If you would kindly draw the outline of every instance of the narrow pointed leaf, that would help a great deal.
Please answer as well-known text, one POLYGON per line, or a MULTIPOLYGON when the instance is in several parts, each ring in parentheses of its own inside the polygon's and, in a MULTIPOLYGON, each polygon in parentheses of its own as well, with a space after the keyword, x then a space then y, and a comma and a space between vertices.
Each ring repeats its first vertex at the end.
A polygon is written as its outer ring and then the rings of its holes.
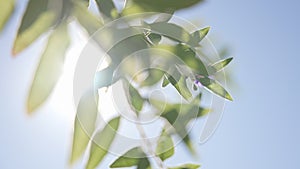
POLYGON ((69 39, 66 25, 61 25, 52 32, 48 41, 46 48, 43 53, 34 77, 31 87, 28 99, 27 100, 27 105, 28 113, 31 113, 37 109, 40 105, 44 103, 51 93, 57 82, 60 76, 63 66, 66 51, 69 45, 69 39))
POLYGON ((147 78, 143 81, 141 82, 141 86, 151 86, 159 82, 163 76, 164 74, 164 72, 160 70, 156 69, 150 69, 148 72, 149 74, 147 78))
POLYGON ((203 77, 205 78, 198 78, 197 80, 204 86, 209 90, 217 95, 222 97, 228 100, 232 101, 233 99, 232 97, 217 81, 207 77, 203 77))
POLYGON ((162 38, 161 35, 153 33, 150 33, 148 36, 149 39, 151 40, 152 44, 156 45, 160 42, 162 38))
POLYGON ((140 169, 142 165, 143 166, 146 168, 150 165, 148 160, 146 157, 146 155, 140 147, 136 147, 128 151, 112 163, 110 166, 112 168, 130 167, 135 166, 141 166, 139 167, 140 169))
POLYGON ((5 0, 7 1, 1 0, 0 3, 0 31, 1 32, 5 25, 8 20, 9 20, 10 16, 13 12, 15 5, 15 0, 5 0))
POLYGON ((204 28, 194 32, 193 34, 192 32, 192 35, 196 41, 198 43, 204 39, 208 33, 210 29, 210 27, 205 27, 207 28, 204 28))
POLYGON ((22 19, 21 24, 18 30, 17 36, 14 43, 13 52, 14 55, 17 54, 27 47, 33 42, 42 34, 49 30, 56 22, 58 18, 59 12, 48 8, 49 0, 29 0, 28 5, 22 19))
POLYGON ((114 139, 119 126, 120 117, 119 117, 112 119, 104 128, 104 129, 96 133, 96 134, 93 139, 93 141, 91 147, 90 154, 88 162, 86 166, 86 169, 92 169, 96 168, 103 159, 107 153, 114 139))
POLYGON ((80 24, 80 25, 84 27, 90 36, 91 35, 95 33, 95 32, 103 26, 103 24, 96 16, 89 12, 84 3, 76 2, 78 3, 74 3, 73 11, 73 15, 75 16, 77 20, 80 24))
POLYGON ((208 67, 210 70, 212 74, 213 74, 220 71, 228 65, 233 59, 232 57, 230 58, 228 58, 217 62, 213 64, 208 67))
POLYGON ((140 112, 142 110, 143 106, 144 100, 136 88, 134 88, 130 83, 129 85, 129 94, 130 102, 134 109, 136 113, 140 112))
POLYGON ((74 129, 73 139, 72 150, 70 160, 70 164, 72 164, 76 161, 82 156, 85 151, 93 133, 95 129, 95 125, 98 109, 98 96, 94 95, 93 91, 89 91, 81 98, 77 109, 76 120, 75 118, 74 129))
POLYGON ((174 153, 174 144, 171 137, 167 134, 168 133, 163 132, 158 141, 158 143, 156 149, 156 155, 160 157, 163 161, 171 157, 174 153))
POLYGON ((127 3, 124 14, 128 14, 126 15, 138 13, 143 11, 146 12, 168 12, 171 10, 173 11, 181 9, 187 8, 196 4, 200 2, 202 2, 202 0, 163 0, 165 1, 157 0, 131 0, 131 3, 127 3))
POLYGON ((165 87, 170 83, 166 75, 164 75, 163 78, 162 87, 165 87))
POLYGON ((169 167, 169 169, 196 169, 200 168, 200 165, 196 164, 183 164, 185 165, 181 165, 177 167, 169 167))

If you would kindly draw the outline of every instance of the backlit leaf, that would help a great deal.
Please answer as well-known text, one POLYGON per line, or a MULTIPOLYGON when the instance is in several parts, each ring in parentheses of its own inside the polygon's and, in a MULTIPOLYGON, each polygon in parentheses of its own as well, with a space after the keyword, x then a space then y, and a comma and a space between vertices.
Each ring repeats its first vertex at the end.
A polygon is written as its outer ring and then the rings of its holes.
POLYGON ((95 124, 98 111, 98 94, 94 95, 94 93, 91 89, 91 91, 87 92, 80 100, 77 110, 76 119, 75 118, 74 129, 73 142, 71 155, 69 163, 72 164, 76 161, 82 156, 85 151, 93 133, 95 129, 95 124))
POLYGON ((163 131, 158 141, 156 149, 156 155, 160 157, 163 161, 170 157, 174 154, 174 144, 171 137, 166 133, 163 131))
POLYGON ((202 1, 203 0, 163 0, 165 1, 157 0, 130 0, 130 3, 127 3, 126 7, 124 11, 124 15, 135 14, 135 13, 146 12, 167 12, 171 10, 177 10, 187 8, 196 4, 202 1))
POLYGON ((13 52, 14 55, 17 54, 27 47, 41 35, 50 29, 56 23, 61 11, 57 11, 53 9, 49 9, 48 4, 49 4, 49 0, 29 0, 27 7, 22 19, 21 24, 18 30, 17 36, 14 43, 13 52))
POLYGON ((213 64, 208 67, 210 70, 212 74, 213 74, 220 71, 225 67, 231 62, 233 58, 231 57, 232 58, 228 58, 217 62, 213 64))
POLYGON ((79 23, 85 28, 89 35, 91 35, 93 34, 99 29, 103 26, 103 24, 96 16, 89 12, 84 3, 82 3, 76 2, 78 3, 74 3, 73 12, 73 14, 76 18, 79 23))
POLYGON ((112 119, 104 128, 104 129, 96 133, 96 135, 94 136, 90 151, 90 154, 88 162, 86 166, 86 169, 93 169, 97 167, 107 153, 114 139, 114 138, 119 126, 120 117, 119 117, 112 119))
POLYGON ((0 3, 0 31, 4 28, 5 25, 13 11, 15 6, 15 0, 1 0, 0 3))
POLYGON ((63 24, 53 31, 48 40, 47 46, 42 55, 32 83, 28 99, 27 100, 27 107, 28 113, 31 113, 37 109, 48 97, 50 95, 58 80, 62 71, 64 62, 65 54, 70 42, 69 43, 69 38, 67 30, 67 26, 63 24))
POLYGON ((137 89, 135 89, 130 83, 129 86, 129 92, 130 100, 131 104, 137 113, 141 111, 142 110, 144 101, 137 89))
POLYGON ((204 28, 194 32, 193 34, 192 32, 192 35, 196 41, 198 43, 204 39, 208 33, 210 29, 210 27, 205 27, 207 28, 204 28))
POLYGON ((230 94, 215 80, 207 77, 202 77, 198 78, 196 77, 199 82, 209 90, 218 95, 219 96, 220 96, 226 99, 231 101, 233 100, 230 94))
POLYGON ((145 169, 149 167, 150 165, 150 163, 146 156, 146 155, 140 147, 136 147, 128 151, 123 155, 113 162, 110 166, 112 168, 117 168, 128 167, 137 166, 138 168, 139 169, 145 169))
POLYGON ((200 165, 196 164, 184 164, 182 165, 181 165, 177 167, 169 167, 169 169, 196 169, 200 168, 200 165))

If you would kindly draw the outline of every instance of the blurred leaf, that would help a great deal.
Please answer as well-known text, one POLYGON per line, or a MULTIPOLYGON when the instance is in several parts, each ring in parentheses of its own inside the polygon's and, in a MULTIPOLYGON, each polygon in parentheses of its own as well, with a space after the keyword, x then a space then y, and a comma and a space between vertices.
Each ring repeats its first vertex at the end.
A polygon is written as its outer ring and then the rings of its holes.
POLYGON ((141 84, 139 85, 144 86, 151 86, 159 82, 160 81, 164 74, 164 72, 160 70, 156 69, 149 69, 148 74, 149 72, 149 74, 145 80, 141 82, 141 84))
POLYGON ((171 19, 174 13, 174 12, 175 11, 170 9, 169 11, 165 11, 165 13, 159 15, 159 17, 153 22, 169 22, 171 19))
POLYGON ((187 86, 186 82, 186 78, 182 76, 181 75, 180 81, 179 79, 178 83, 175 84, 175 87, 180 94, 184 98, 187 100, 189 100, 192 96, 191 92, 190 91, 187 86))
POLYGON ((171 137, 166 133, 163 131, 158 141, 158 143, 156 149, 156 155, 160 157, 162 161, 166 160, 167 159, 173 155, 174 153, 174 144, 171 137))
POLYGON ((118 12, 115 6, 113 1, 111 0, 96 0, 97 5, 99 10, 102 15, 104 15, 104 19, 108 19, 110 20, 112 19, 116 19, 118 16, 118 12))
POLYGON ((209 66, 208 69, 210 69, 211 73, 214 74, 217 72, 218 72, 228 65, 233 59, 232 57, 230 58, 226 58, 228 59, 221 60, 209 66))
POLYGON ((130 100, 131 104, 135 110, 136 113, 140 112, 142 110, 144 101, 137 89, 135 89, 130 83, 129 85, 129 92, 130 100))
POLYGON ((205 27, 207 28, 204 28, 194 32, 193 34, 192 32, 192 35, 196 40, 197 43, 201 43, 199 42, 201 41, 205 38, 208 33, 210 29, 210 27, 205 27))
POLYGON ((199 95, 190 102, 191 103, 185 104, 184 103, 178 104, 173 104, 167 103, 157 100, 154 99, 150 100, 151 105, 158 109, 161 113, 160 116, 164 118, 173 126, 176 131, 176 132, 183 140, 186 145, 189 149, 191 153, 195 153, 193 148, 191 144, 190 138, 187 131, 185 126, 193 119, 195 119, 206 115, 209 111, 210 110, 200 107, 200 103, 201 95, 199 95))
POLYGON ((166 75, 164 75, 163 78, 162 87, 164 87, 168 85, 170 83, 166 75))
POLYGON ((28 113, 31 113, 37 109, 41 104, 45 102, 45 101, 51 93, 57 82, 60 76, 63 66, 66 51, 69 45, 69 38, 66 25, 62 24, 56 29, 52 33, 49 38, 46 48, 43 53, 37 69, 35 75, 34 79, 32 83, 28 99, 27 100, 27 107, 28 113))
POLYGON ((85 28, 89 35, 91 35, 93 34, 99 29, 103 26, 103 24, 96 16, 89 12, 84 3, 76 2, 74 2, 73 9, 73 14, 76 18, 79 23, 85 28))
POLYGON ((27 47, 41 35, 50 29, 56 23, 60 13, 52 9, 48 9, 48 6, 49 0, 29 0, 27 7, 22 19, 20 27, 19 27, 16 39, 14 43, 13 52, 14 56, 20 52, 27 47))
POLYGON ((160 42, 162 38, 161 35, 153 33, 150 33, 147 37, 149 38, 152 44, 156 45, 160 42))
POLYGON ((15 0, 1 0, 0 3, 0 31, 1 32, 9 18, 11 17, 9 16, 13 13, 15 6, 15 0))
POLYGON ((193 47, 199 46, 196 39, 188 32, 182 27, 178 25, 172 23, 162 22, 157 22, 149 24, 148 24, 144 22, 145 26, 150 28, 153 33, 162 35, 176 41, 181 43, 185 43, 193 47))
POLYGON ((102 131, 97 132, 93 139, 93 141, 91 147, 90 154, 88 162, 86 166, 86 169, 93 169, 97 167, 107 153, 115 137, 116 132, 118 129, 119 125, 120 117, 119 117, 112 119, 104 128, 102 131))
POLYGON ((183 164, 185 165, 181 165, 177 167, 169 167, 169 169, 196 169, 200 168, 200 165, 196 164, 183 164))
POLYGON ((94 80, 95 84, 95 88, 99 89, 103 87, 107 87, 111 85, 117 81, 118 80, 117 78, 113 78, 113 73, 115 68, 114 66, 110 66, 100 71, 98 71, 96 72, 94 80))
POLYGON ((228 100, 233 101, 233 100, 231 96, 217 81, 207 77, 197 77, 196 75, 197 80, 204 86, 211 91, 219 96, 220 96, 228 100))
POLYGON ((126 152, 125 154, 120 157, 109 166, 112 168, 117 168, 128 167, 137 166, 138 169, 145 169, 149 167, 150 167, 150 163, 146 156, 146 155, 140 147, 136 147, 126 152))
POLYGON ((167 45, 161 45, 153 46, 153 48, 164 50, 165 50, 171 53, 180 58, 187 67, 198 74, 205 76, 208 76, 208 72, 205 65, 192 49, 188 46, 183 44, 179 44, 175 46, 167 45))
POLYGON ((82 156, 85 151, 93 133, 95 129, 95 124, 98 111, 98 96, 96 93, 96 98, 93 91, 94 90, 92 90, 84 94, 78 105, 76 117, 74 125, 74 129, 73 142, 71 155, 69 163, 72 164, 76 161, 82 156))
POLYGON ((202 1, 203 0, 163 0, 165 1, 159 0, 131 0, 130 3, 127 3, 126 7, 123 12, 123 15, 127 15, 132 14, 144 12, 167 12, 171 10, 175 11, 176 10, 187 8, 196 4, 202 1))
POLYGON ((143 35, 139 34, 135 35, 134 35, 121 40, 108 51, 108 54, 111 58, 113 63, 116 64, 120 64, 123 59, 132 54, 143 49, 147 49, 148 47, 148 45, 143 35))

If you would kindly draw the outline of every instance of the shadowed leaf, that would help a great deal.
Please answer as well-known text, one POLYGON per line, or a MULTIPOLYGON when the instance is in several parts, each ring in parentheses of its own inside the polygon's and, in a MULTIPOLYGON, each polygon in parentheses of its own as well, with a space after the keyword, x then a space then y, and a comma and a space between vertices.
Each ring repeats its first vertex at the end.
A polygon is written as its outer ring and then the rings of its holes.
POLYGON ((112 119, 104 128, 104 129, 96 133, 96 134, 93 139, 93 141, 91 147, 90 154, 88 162, 86 166, 86 169, 93 169, 97 167, 107 153, 114 139, 114 138, 119 126, 120 117, 119 117, 112 119))
POLYGON ((53 31, 48 40, 47 46, 42 55, 32 83, 28 99, 27 100, 27 105, 28 113, 31 113, 37 109, 41 104, 45 102, 45 101, 51 93, 60 76, 63 66, 66 51, 69 45, 69 39, 66 25, 61 25, 53 31))
POLYGON ((118 13, 113 1, 111 0, 96 0, 97 5, 100 12, 104 17, 104 19, 110 19, 108 20, 114 19, 118 17, 118 13))

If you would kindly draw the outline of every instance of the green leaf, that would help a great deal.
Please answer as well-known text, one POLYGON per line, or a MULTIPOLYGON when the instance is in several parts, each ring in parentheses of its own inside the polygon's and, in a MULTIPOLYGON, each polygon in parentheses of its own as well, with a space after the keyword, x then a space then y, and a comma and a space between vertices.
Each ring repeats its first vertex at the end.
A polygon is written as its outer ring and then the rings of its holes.
POLYGON ((181 165, 177 167, 169 167, 169 169, 196 169, 200 168, 200 165, 196 164, 184 164, 182 165, 181 165))
POLYGON ((214 74, 220 71, 228 65, 233 59, 232 57, 230 58, 226 58, 228 59, 221 60, 209 66, 208 69, 210 70, 212 74, 214 74))
POLYGON ((152 44, 156 45, 160 42, 162 38, 161 35, 153 33, 150 33, 147 37, 149 38, 152 44))
POLYGON ((168 85, 170 83, 166 75, 164 75, 163 78, 162 87, 164 87, 168 85))
POLYGON ((76 161, 82 156, 85 151, 93 133, 95 129, 96 117, 97 117, 98 109, 98 96, 96 93, 96 98, 93 91, 91 90, 83 95, 83 96, 80 100, 77 110, 76 119, 75 118, 74 129, 73 142, 71 155, 69 163, 72 164, 76 161))
POLYGON ((14 56, 20 52, 27 47, 34 41, 42 34, 49 30, 57 21, 59 14, 59 12, 53 9, 49 9, 48 6, 49 0, 29 0, 27 8, 23 16, 20 27, 19 27, 16 39, 14 43, 13 52, 14 56))
POLYGON ((163 131, 158 141, 158 143, 156 149, 156 155, 160 157, 163 161, 167 159, 173 155, 174 153, 174 144, 171 137, 166 133, 163 131))
POLYGON ((150 100, 151 105, 158 109, 161 113, 160 116, 164 118, 174 127, 176 134, 178 134, 183 140, 186 145, 189 149, 191 153, 195 153, 191 143, 190 138, 187 131, 185 126, 193 119, 195 119, 201 117, 205 115, 209 112, 209 110, 201 107, 199 106, 201 97, 201 95, 199 95, 190 102, 191 103, 185 104, 184 103, 178 104, 172 104, 163 102, 158 100, 154 100, 154 99, 150 100))
POLYGON ((48 98, 56 84, 61 74, 63 67, 64 60, 66 51, 70 43, 67 30, 67 25, 63 24, 53 31, 48 40, 47 46, 42 55, 32 83, 29 95, 27 101, 27 109, 28 113, 32 113, 34 111, 48 98))
POLYGON ((187 100, 189 100, 192 96, 191 92, 190 91, 187 86, 186 82, 186 78, 182 76, 181 75, 180 81, 179 79, 178 83, 175 84, 175 87, 180 94, 184 98, 187 100))
POLYGON ((1 32, 4 27, 10 16, 13 12, 15 7, 15 0, 5 0, 7 1, 2 0, 1 2, 0 0, 0 17, 1 15, 0 20, 0 30, 1 32))
POLYGON ((173 75, 171 75, 167 73, 166 72, 166 77, 169 82, 173 85, 178 92, 184 99, 189 100, 192 96, 192 95, 190 91, 187 87, 186 81, 186 77, 185 77, 182 75, 180 73, 176 68, 174 68, 171 74, 173 75))
POLYGON ((205 27, 207 28, 204 28, 194 32, 193 34, 192 32, 192 35, 196 40, 197 43, 201 43, 199 42, 201 41, 205 38, 208 33, 210 29, 210 27, 205 27))
POLYGON ((220 85, 217 81, 207 77, 196 77, 199 82, 209 90, 217 95, 222 97, 228 100, 233 101, 233 99, 231 95, 220 85))
POLYGON ((119 117, 112 119, 104 128, 102 131, 97 132, 93 139, 93 141, 91 147, 90 154, 88 162, 86 166, 86 169, 93 169, 97 167, 107 153, 114 139, 119 126, 120 117, 119 117))
POLYGON ((159 0, 131 0, 130 3, 127 3, 126 7, 123 12, 123 15, 127 15, 132 14, 144 12, 167 12, 171 10, 173 11, 190 7, 202 1, 203 0, 163 0, 165 1, 159 0))
POLYGON ((96 16, 89 12, 84 3, 76 2, 74 2, 73 9, 73 14, 76 18, 79 23, 85 28, 89 35, 92 35, 99 29, 103 26, 103 24, 96 16))
MULTIPOLYGON (((208 72, 205 65, 192 49, 188 46, 183 44, 179 44, 174 46, 168 45, 161 45, 153 46, 154 49, 158 49, 165 50, 171 53, 180 58, 187 67, 198 74, 205 76, 208 76, 208 72)), ((188 76, 190 75, 185 75, 188 76)))
POLYGON ((150 165, 150 163, 146 156, 146 155, 140 147, 136 147, 128 151, 120 157, 109 166, 112 168, 118 168, 127 167, 138 166, 138 169, 145 169, 149 167, 150 165))
POLYGON ((140 85, 143 86, 151 86, 159 82, 163 76, 164 74, 164 72, 158 69, 149 69, 148 74, 149 72, 149 74, 146 79, 142 81, 140 85))
POLYGON ((104 15, 104 19, 107 20, 116 19, 118 16, 119 15, 117 10, 115 6, 113 1, 111 0, 96 0, 97 5, 99 10, 102 15, 104 15))
POLYGON ((137 113, 141 111, 143 107, 144 100, 141 96, 137 89, 135 89, 130 83, 129 86, 129 93, 131 105, 132 105, 136 113, 137 113))
POLYGON ((157 22, 149 24, 148 24, 144 22, 144 25, 149 28, 150 28, 153 33, 162 35, 178 42, 185 43, 193 47, 199 46, 196 39, 188 32, 182 27, 173 23, 161 22, 157 22))

